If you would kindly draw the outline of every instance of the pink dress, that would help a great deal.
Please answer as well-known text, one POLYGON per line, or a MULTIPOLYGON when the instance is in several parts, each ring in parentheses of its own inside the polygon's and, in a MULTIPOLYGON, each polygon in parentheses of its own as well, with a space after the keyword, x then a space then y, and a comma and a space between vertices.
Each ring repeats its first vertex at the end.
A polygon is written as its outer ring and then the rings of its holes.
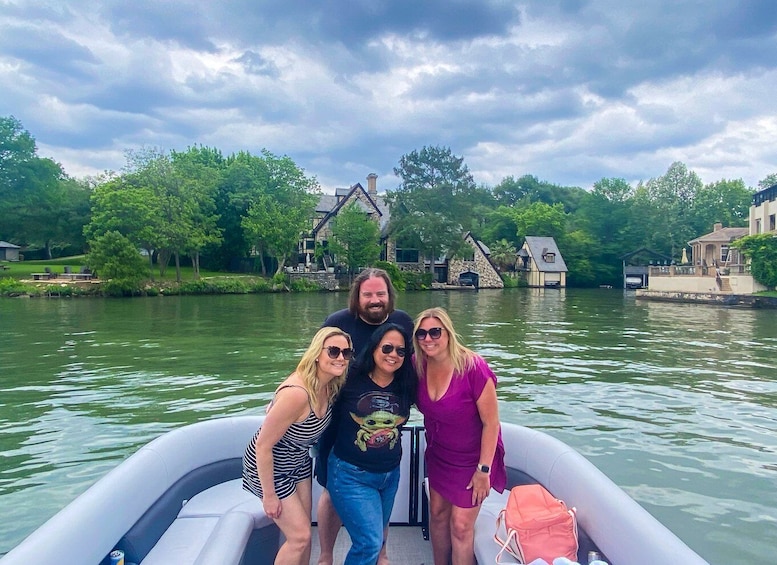
MULTIPOLYGON (((474 367, 463 374, 454 374, 448 389, 439 400, 433 402, 429 396, 424 373, 420 374, 417 407, 423 415, 427 441, 425 457, 427 475, 431 487, 453 505, 465 508, 472 508, 471 491, 466 488, 479 462, 482 425, 476 403, 488 380, 493 380, 496 386, 496 376, 481 356, 476 356, 474 367)), ((495 455, 491 465, 491 487, 501 492, 505 489, 507 480, 504 459, 504 448, 500 429, 495 455)))

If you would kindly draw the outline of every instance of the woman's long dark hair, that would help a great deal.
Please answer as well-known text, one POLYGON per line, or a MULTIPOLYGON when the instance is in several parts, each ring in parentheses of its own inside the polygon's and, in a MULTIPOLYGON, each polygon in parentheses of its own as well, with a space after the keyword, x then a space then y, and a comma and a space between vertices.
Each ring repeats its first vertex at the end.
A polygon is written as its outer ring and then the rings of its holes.
POLYGON ((399 384, 403 411, 409 411, 411 405, 415 404, 416 400, 418 381, 415 369, 411 361, 412 341, 401 326, 393 323, 385 323, 374 330, 366 346, 352 363, 352 367, 348 378, 358 378, 369 379, 369 373, 375 369, 374 353, 386 333, 390 331, 397 331, 402 335, 405 343, 406 354, 401 365, 394 373, 394 378, 399 384))

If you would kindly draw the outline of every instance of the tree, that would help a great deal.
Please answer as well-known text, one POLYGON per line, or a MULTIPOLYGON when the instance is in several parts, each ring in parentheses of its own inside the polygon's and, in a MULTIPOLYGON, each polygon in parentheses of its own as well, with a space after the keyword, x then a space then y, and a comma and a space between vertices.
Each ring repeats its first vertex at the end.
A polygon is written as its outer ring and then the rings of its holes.
POLYGON ((402 245, 418 248, 432 266, 436 258, 443 254, 450 256, 463 256, 470 250, 462 236, 471 222, 472 202, 478 199, 476 186, 463 157, 454 156, 450 148, 434 147, 423 147, 420 151, 416 150, 402 156, 394 172, 400 179, 400 186, 394 191, 387 192, 386 196, 391 212, 390 232, 402 245))
POLYGON ((179 179, 181 192, 189 203, 190 229, 183 247, 192 260, 194 278, 198 279, 200 275, 200 254, 206 247, 218 244, 221 240, 221 231, 217 225, 218 221, 215 200, 220 173, 213 165, 218 163, 216 157, 220 155, 202 148, 190 148, 186 153, 171 152, 173 167, 177 178, 179 179))
POLYGON ((772 186, 777 185, 777 173, 771 173, 763 179, 758 182, 758 189, 763 190, 772 186))
POLYGON ((746 186, 742 179, 728 180, 723 179, 706 185, 696 193, 690 213, 693 228, 696 235, 702 235, 709 232, 715 223, 720 222, 726 227, 738 227, 747 226, 749 221, 749 210, 754 192, 746 186))
POLYGON ((330 249, 334 254, 338 261, 347 265, 349 272, 353 273, 360 267, 372 266, 380 257, 380 232, 377 222, 367 215, 356 202, 352 202, 339 211, 337 216, 332 220, 332 239, 330 243, 330 249))
POLYGON ((645 195, 652 211, 652 235, 650 247, 656 251, 675 257, 679 259, 680 251, 696 234, 694 229, 691 225, 691 212, 696 195, 702 187, 702 182, 696 173, 688 170, 682 162, 675 162, 669 168, 666 174, 661 177, 650 179, 645 186, 645 195))
POLYGON ((489 245, 490 255, 491 260, 497 265, 502 272, 510 270, 514 270, 517 258, 517 252, 515 246, 504 238, 498 241, 489 245))
POLYGON ((551 206, 541 202, 535 202, 527 207, 519 210, 517 209, 513 211, 513 215, 520 241, 527 235, 552 237, 558 241, 563 238, 565 232, 566 216, 563 205, 558 203, 551 206))
MULTIPOLYGON (((220 268, 228 268, 232 259, 249 257, 253 247, 257 246, 257 242, 252 240, 243 228, 242 221, 247 215, 250 206, 260 195, 264 194, 268 181, 269 173, 266 161, 247 152, 239 152, 226 158, 216 196, 216 206, 220 216, 217 225, 223 235, 221 245, 210 255, 210 264, 220 268)), ((262 276, 267 274, 265 263, 262 259, 263 250, 258 248, 262 276)))
MULTIPOLYGON (((0 217, 4 218, 0 231, 0 239, 6 239, 24 245, 38 245, 43 248, 45 257, 52 258, 52 247, 66 247, 68 243, 65 239, 73 235, 74 226, 65 220, 80 218, 85 200, 85 194, 81 187, 67 178, 59 164, 50 159, 38 157, 34 138, 23 127, 20 121, 12 117, 0 118, 0 217)), ((81 242, 79 236, 75 243, 81 242)))
POLYGON ((297 253, 299 240, 302 233, 308 231, 318 197, 319 188, 316 180, 305 176, 303 171, 288 157, 278 157, 263 149, 263 159, 267 168, 267 180, 263 194, 259 194, 250 205, 246 214, 241 223, 246 236, 259 250, 266 250, 276 258, 278 265, 276 273, 280 273, 289 257, 297 253))
POLYGON ((91 197, 91 219, 84 229, 85 236, 90 242, 98 237, 114 231, 119 233, 128 239, 138 248, 145 249, 149 258, 149 265, 151 266, 153 253, 155 249, 158 217, 156 212, 159 207, 157 197, 148 186, 137 186, 124 176, 108 179, 93 190, 91 197))
POLYGON ((772 233, 766 233, 746 236, 737 240, 732 243, 732 247, 738 248, 744 256, 750 260, 751 273, 754 279, 768 288, 773 289, 777 286, 777 236, 772 233))
POLYGON ((121 281, 139 282, 147 278, 149 274, 148 265, 138 251, 134 243, 117 231, 111 231, 95 237, 92 243, 90 251, 86 257, 86 264, 103 279, 113 279, 121 281))

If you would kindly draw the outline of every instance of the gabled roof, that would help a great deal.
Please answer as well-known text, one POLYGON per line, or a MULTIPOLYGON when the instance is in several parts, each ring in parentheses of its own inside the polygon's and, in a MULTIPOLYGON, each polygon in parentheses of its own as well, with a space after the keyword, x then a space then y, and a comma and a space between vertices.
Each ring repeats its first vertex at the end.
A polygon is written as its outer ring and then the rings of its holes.
POLYGON ((688 242, 689 246, 695 243, 727 243, 748 235, 749 231, 749 227, 728 227, 726 228, 721 228, 717 230, 699 237, 688 242))
POLYGON ((21 247, 10 243, 5 241, 0 241, 0 248, 2 248, 21 249, 21 247))
POLYGON ((322 195, 316 207, 316 213, 324 214, 322 218, 313 230, 314 233, 318 232, 328 222, 345 206, 354 200, 366 213, 377 212, 379 219, 379 227, 382 236, 387 229, 390 216, 388 206, 383 197, 379 195, 370 195, 359 182, 349 188, 336 188, 335 195, 322 195), (371 205, 370 207, 360 199, 354 197, 356 192, 361 192, 371 205))
POLYGON ((626 262, 630 259, 638 255, 646 255, 650 257, 662 260, 667 262, 671 262, 672 258, 671 257, 657 252, 650 249, 646 247, 641 247, 641 248, 626 254, 620 257, 622 261, 626 262))
POLYGON ((478 240, 474 237, 470 231, 469 231, 464 234, 464 239, 474 245, 480 251, 487 261, 496 276, 499 277, 499 272, 497 268, 494 264, 490 257, 490 250, 482 241, 478 240))
POLYGON ((567 272, 568 269, 553 237, 529 236, 525 236, 525 242, 531 256, 537 266, 538 270, 545 272, 567 272), (543 257, 547 253, 553 253, 555 256, 555 261, 551 263, 546 262, 543 257))

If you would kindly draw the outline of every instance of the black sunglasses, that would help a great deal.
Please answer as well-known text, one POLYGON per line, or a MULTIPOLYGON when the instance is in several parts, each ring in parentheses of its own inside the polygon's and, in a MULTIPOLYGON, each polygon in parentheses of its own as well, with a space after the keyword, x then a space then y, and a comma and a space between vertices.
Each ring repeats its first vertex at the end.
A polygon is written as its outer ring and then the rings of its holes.
POLYGON ((428 334, 434 341, 441 338, 443 327, 433 327, 428 330, 422 329, 416 330, 415 334, 415 338, 419 341, 423 341, 428 334))
POLYGON ((326 349, 328 355, 330 359, 337 359, 340 355, 342 353, 344 359, 349 360, 353 357, 353 348, 341 348, 337 346, 324 346, 323 349, 326 349))
POLYGON ((400 357, 405 357, 406 353, 406 348, 402 347, 396 347, 392 344, 387 344, 382 345, 381 350, 383 354, 389 354, 396 350, 396 354, 400 357))

